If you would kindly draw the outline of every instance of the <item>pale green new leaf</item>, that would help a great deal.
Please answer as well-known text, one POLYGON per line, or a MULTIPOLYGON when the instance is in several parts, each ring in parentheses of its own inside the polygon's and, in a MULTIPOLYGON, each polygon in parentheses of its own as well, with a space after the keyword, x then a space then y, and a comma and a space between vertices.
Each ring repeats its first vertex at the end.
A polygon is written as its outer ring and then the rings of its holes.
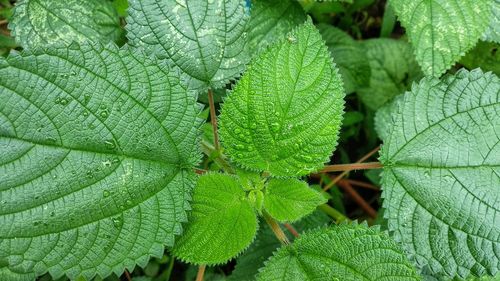
POLYGON ((358 90, 358 94, 362 102, 370 109, 376 110, 386 103, 394 97, 405 92, 409 87, 413 81, 421 78, 422 74, 413 56, 411 46, 407 43, 401 40, 383 38, 379 39, 371 39, 362 42, 371 70, 371 74, 369 80, 369 85, 358 90))
POLYGON ((323 195, 308 186, 306 182, 296 179, 271 179, 266 188, 264 196, 264 207, 273 218, 281 222, 293 222, 313 212, 318 206, 327 202, 323 195))
POLYGON ((493 0, 492 3, 493 6, 492 11, 492 15, 489 26, 484 34, 483 33, 482 39, 489 42, 494 42, 498 44, 500 44, 500 0, 493 0))
POLYGON ((399 281, 420 280, 420 278, 397 244, 385 234, 381 233, 378 229, 356 224, 341 224, 303 234, 290 245, 282 247, 267 263, 258 276, 257 280, 262 281, 290 281, 329 280, 356 281, 361 280, 372 281, 399 281))
POLYGON ((390 0, 391 5, 406 31, 415 51, 416 59, 420 65, 425 75, 439 77, 477 43, 489 25, 491 17, 492 0, 416 0, 412 1, 404 0, 390 0))
POLYGON ((115 41, 121 38, 123 32, 121 28, 119 16, 110 1, 96 0, 87 0, 83 1, 77 0, 19 0, 16 4, 12 21, 9 26, 17 42, 24 48, 33 48, 37 46, 69 45, 73 42, 78 42, 80 43, 88 41, 99 42, 105 42, 115 41))
POLYGON ((366 51, 361 44, 357 42, 346 33, 343 31, 330 25, 324 24, 319 24, 317 27, 330 51, 334 61, 339 70, 345 87, 346 93, 351 93, 362 87, 367 87, 369 83, 371 74, 369 60, 366 55, 366 51))
POLYGON ((249 17, 244 0, 140 0, 130 0, 126 28, 130 44, 141 47, 161 58, 167 58, 188 76, 192 87, 204 90, 208 88, 221 88, 232 79, 239 76, 250 58, 247 46, 247 38, 246 25, 249 17))
POLYGON ((328 161, 335 146, 343 112, 343 100, 344 94, 340 77, 335 68, 328 51, 318 31, 309 20, 255 58, 233 91, 225 100, 220 117, 220 135, 227 153, 236 163, 248 169, 259 171, 267 171, 274 175, 283 176, 305 175, 322 167, 324 162, 328 161))
POLYGON ((253 54, 256 54, 270 44, 280 39, 284 36, 296 26, 303 23, 306 19, 305 13, 299 3, 293 0, 253 0, 251 4, 250 20, 248 25, 249 39, 249 47, 253 54))
POLYGON ((381 161, 384 165, 383 182, 385 216, 388 220, 388 226, 396 241, 400 242, 419 267, 427 268, 432 274, 442 274, 450 278, 457 277, 465 278, 471 273, 478 276, 494 274, 500 270, 500 166, 500 79, 493 74, 477 69, 473 71, 460 70, 456 75, 444 77, 441 81, 435 78, 425 78, 409 92, 405 94, 392 111, 392 128, 385 138, 381 153, 381 161))
POLYGON ((214 173, 201 176, 194 191, 192 203, 192 210, 189 218, 189 222, 184 233, 177 242, 172 253, 178 258, 189 263, 214 265, 224 263, 236 256, 249 246, 254 239, 258 228, 258 221, 254 209, 240 183, 235 176, 214 173))
POLYGON ((0 59, 0 264, 6 264, 14 272, 35 272, 38 276, 48 271, 55 279, 65 274, 72 279, 82 276, 89 280, 95 275, 106 276, 114 272, 120 275, 125 268, 132 270, 136 264, 144 266, 151 256, 163 256, 164 246, 174 245, 174 235, 181 233, 181 223, 187 219, 188 200, 195 180, 193 169, 199 159, 197 140, 200 121, 196 118, 199 110, 191 93, 181 83, 178 71, 170 69, 166 63, 149 58, 140 51, 100 45, 79 47, 74 44, 68 49, 39 49, 0 59))

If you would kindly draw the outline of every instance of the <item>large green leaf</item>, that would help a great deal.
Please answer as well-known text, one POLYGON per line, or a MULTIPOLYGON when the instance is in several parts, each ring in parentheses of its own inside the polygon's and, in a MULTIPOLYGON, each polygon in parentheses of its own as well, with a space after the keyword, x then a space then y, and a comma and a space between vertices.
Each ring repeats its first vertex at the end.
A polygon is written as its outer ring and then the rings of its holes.
POLYGON ((255 0, 251 2, 251 17, 248 25, 249 39, 249 46, 252 53, 257 54, 259 50, 261 50, 270 44, 280 39, 296 26, 303 23, 306 19, 305 13, 299 3, 293 0, 255 0))
POLYGON ((254 60, 233 91, 225 100, 220 118, 220 134, 227 153, 237 163, 246 168, 259 171, 267 171, 274 175, 283 176, 305 175, 322 167, 329 158, 335 146, 342 116, 344 94, 340 77, 332 62, 330 55, 318 31, 309 20, 305 24, 300 26, 287 36, 264 51, 254 60))
POLYGON ((311 188, 303 181, 295 179, 271 179, 266 188, 264 198, 264 207, 272 217, 281 222, 292 222, 312 213, 319 205, 323 204, 327 201, 322 194, 311 188))
POLYGON ((273 280, 293 281, 322 280, 355 281, 362 280, 385 281, 420 280, 414 269, 396 243, 385 234, 374 228, 369 228, 365 225, 349 224, 340 225, 316 230, 302 235, 290 245, 282 247, 267 263, 258 276, 257 280, 262 281, 273 280))
POLYGON ((9 26, 17 42, 24 48, 32 48, 37 46, 64 45, 68 45, 75 41, 80 43, 85 41, 104 42, 116 41, 121 38, 122 32, 119 16, 110 1, 96 0, 53 0, 49 1, 43 0, 21 0, 16 3, 14 11, 13 20, 9 26))
POLYGON ((247 46, 247 33, 245 29, 249 17, 244 0, 181 0, 177 1, 169 0, 130 0, 126 28, 129 41, 133 46, 141 46, 161 58, 167 58, 185 72, 190 79, 190 85, 195 88, 206 89, 207 87, 216 88, 222 87, 231 79, 240 75, 250 58, 247 46))
POLYGON ((383 185, 384 208, 389 228, 397 241, 401 242, 419 267, 427 267, 431 273, 448 275, 451 279, 455 276, 466 277, 471 273, 479 276, 499 272, 500 266, 500 179, 500 79, 492 73, 483 73, 478 69, 471 72, 463 70, 452 76, 447 76, 441 80, 433 78, 425 78, 409 92, 402 97, 392 111, 392 128, 386 137, 381 153, 381 160, 384 164, 383 185))
POLYGON ((336 65, 338 67, 347 93, 355 92, 357 89, 368 86, 370 79, 370 62, 366 54, 366 51, 361 44, 357 42, 346 33, 343 31, 330 25, 324 24, 319 24, 318 27, 323 38, 330 51, 336 65))
POLYGON ((482 39, 489 42, 494 42, 498 44, 500 44, 500 0, 493 0, 492 16, 490 22, 489 26, 484 34, 483 33, 482 39))
POLYGON ((384 38, 382 39, 373 39, 364 41, 362 45, 368 59, 371 70, 371 74, 369 80, 369 85, 358 90, 358 94, 362 102, 371 109, 375 110, 379 108, 397 95, 404 93, 409 87, 413 81, 421 78, 422 74, 412 54, 411 46, 404 41, 384 38))
POLYGON ((400 0, 389 0, 404 27, 415 50, 416 58, 425 75, 439 77, 475 45, 487 28, 491 18, 492 0, 418 0, 414 1, 400 0))
POLYGON ((35 280, 35 274, 33 273, 20 273, 9 270, 9 268, 5 267, 0 267, 0 280, 11 281, 30 281, 35 280))
POLYGON ((126 268, 131 269, 137 264, 145 266, 150 256, 163 256, 164 245, 173 246, 175 234, 181 234, 181 223, 187 219, 188 200, 195 180, 193 169, 199 158, 197 140, 200 123, 197 117, 199 109, 193 97, 180 82, 178 71, 170 69, 166 63, 151 59, 141 52, 109 46, 73 46, 69 49, 39 49, 0 59, 0 264, 5 263, 16 272, 35 272, 38 276, 48 271, 56 278, 65 274, 72 278, 83 276, 89 279, 96 274, 106 276, 113 272, 120 274, 126 268))
POLYGON ((186 230, 174 247, 173 252, 175 256, 187 262, 198 264, 206 264, 211 265, 224 263, 236 256, 249 246, 254 239, 258 228, 258 221, 253 207, 236 176, 214 173, 201 176, 194 191, 192 205, 192 210, 186 230))

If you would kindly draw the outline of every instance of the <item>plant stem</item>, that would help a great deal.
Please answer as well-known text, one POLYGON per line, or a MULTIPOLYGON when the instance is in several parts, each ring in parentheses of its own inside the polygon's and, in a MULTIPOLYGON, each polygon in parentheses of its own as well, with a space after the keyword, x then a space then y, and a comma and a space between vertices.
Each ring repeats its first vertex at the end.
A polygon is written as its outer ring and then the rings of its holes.
POLYGON ((367 183, 362 181, 347 179, 343 179, 339 181, 345 181, 351 184, 351 185, 365 188, 378 191, 380 190, 379 187, 376 186, 372 184, 367 183))
POLYGON ((337 210, 333 208, 327 204, 323 204, 323 205, 318 206, 318 209, 322 211, 336 220, 336 223, 339 223, 343 221, 351 221, 347 217, 337 210))
POLYGON ((373 218, 376 218, 377 214, 377 212, 366 202, 352 186, 349 182, 344 181, 340 182, 339 180, 339 186, 352 197, 352 198, 369 216, 373 218))
POLYGON ((132 280, 129 272, 127 272, 129 271, 125 269, 124 274, 127 281, 131 281, 132 280))
POLYGON ((235 173, 232 167, 221 152, 221 151, 217 150, 209 143, 205 141, 201 142, 202 147, 202 151, 209 157, 213 157, 214 162, 215 162, 225 171, 233 174, 235 173))
POLYGON ((6 20, 0 20, 0 25, 3 25, 8 23, 8 21, 6 20))
POLYGON ((279 225, 268 213, 264 211, 263 214, 264 218, 267 223, 271 228, 273 232, 280 242, 285 245, 289 245, 290 243, 287 237, 279 225))
POLYGON ((214 146, 216 150, 220 150, 220 147, 218 133, 217 118, 215 108, 215 106, 212 89, 208 89, 208 97, 210 114, 211 122, 213 130, 214 140, 214 146))
POLYGON ((297 231, 291 224, 285 223, 284 225, 291 234, 295 237, 299 237, 299 233, 297 231))
POLYGON ((319 172, 323 173, 332 172, 346 171, 357 170, 374 169, 378 169, 383 167, 380 162, 370 162, 366 163, 359 163, 343 164, 339 164, 326 166, 319 172))
POLYGON ((206 269, 206 265, 200 265, 198 269, 197 278, 196 276, 196 281, 203 281, 204 277, 205 269, 206 269))

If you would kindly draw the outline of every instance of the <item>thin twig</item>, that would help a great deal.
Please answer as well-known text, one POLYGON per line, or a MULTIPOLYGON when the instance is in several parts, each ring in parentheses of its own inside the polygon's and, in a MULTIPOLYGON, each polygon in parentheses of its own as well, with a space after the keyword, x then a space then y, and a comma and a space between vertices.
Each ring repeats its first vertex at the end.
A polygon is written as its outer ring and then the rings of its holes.
MULTIPOLYGON (((332 187, 350 171, 344 171, 339 175, 327 185, 322 189, 325 191, 326 191, 330 189, 332 187)), ((380 149, 380 146, 377 146, 377 147, 362 157, 357 161, 354 163, 359 163, 363 162, 373 155, 374 154, 380 149)))
POLYGON ((357 192, 348 181, 339 181, 338 183, 341 188, 350 195, 353 200, 372 218, 376 218, 377 214, 376 210, 373 209, 357 192))
POLYGON ((271 228, 273 232, 280 242, 285 245, 289 245, 290 243, 287 237, 279 225, 268 213, 264 211, 263 214, 264 218, 267 223, 271 228))
POLYGON ((129 270, 125 270, 124 272, 125 278, 128 280, 126 281, 131 281, 132 280, 129 272, 127 271, 129 270))
POLYGON ((4 19, 6 20, 0 20, 0 25, 4 25, 8 23, 8 20, 4 19))
POLYGON ((287 223, 284 224, 284 225, 291 234, 295 237, 299 237, 299 234, 295 228, 291 225, 287 223))
POLYGON ((196 280, 197 281, 203 281, 204 277, 205 269, 206 269, 206 265, 200 265, 198 269, 196 280))
POLYGON ((378 191, 380 190, 379 187, 376 186, 372 184, 367 183, 362 181, 347 179, 342 179, 339 181, 345 181, 350 183, 351 185, 365 188, 378 191))
POLYGON ((195 168, 194 170, 196 174, 200 174, 201 176, 201 174, 205 174, 207 171, 203 169, 195 168))
POLYGON ((220 150, 220 147, 218 133, 217 118, 215 109, 215 105, 212 90, 208 88, 208 97, 210 114, 211 122, 213 130, 214 140, 214 146, 216 150, 220 150))
POLYGON ((360 163, 342 164, 338 164, 326 166, 319 173, 336 172, 356 170, 377 169, 382 168, 382 164, 379 162, 369 162, 365 163, 360 163))

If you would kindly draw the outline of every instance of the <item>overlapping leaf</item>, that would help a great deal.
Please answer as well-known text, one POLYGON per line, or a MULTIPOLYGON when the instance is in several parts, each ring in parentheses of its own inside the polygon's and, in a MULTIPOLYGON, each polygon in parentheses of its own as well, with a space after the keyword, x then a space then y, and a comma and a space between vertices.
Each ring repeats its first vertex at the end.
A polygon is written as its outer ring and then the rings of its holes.
POLYGON ((198 264, 221 264, 236 256, 251 244, 257 232, 258 222, 254 209, 236 177, 222 174, 206 174, 199 178, 198 183, 193 195, 192 210, 186 230, 174 247, 173 252, 176 257, 188 262, 198 264))
POLYGON ((498 44, 500 44, 500 0, 493 0, 492 3, 493 6, 492 11, 492 15, 489 26, 484 34, 483 33, 482 39, 489 42, 494 42, 498 44))
POLYGON ((222 87, 231 79, 240 75, 249 59, 247 40, 246 25, 249 17, 244 0, 218 0, 214 1, 200 0, 131 0, 127 20, 127 36, 131 44, 135 46, 141 46, 161 58, 167 58, 189 76, 191 87, 203 89, 222 87))
POLYGON ((0 59, 0 264, 6 264, 14 272, 34 272, 39 275, 49 271, 56 279, 64 274, 75 280, 79 275, 89 279, 95 275, 106 276, 113 272, 120 274, 126 268, 132 269, 136 264, 144 266, 151 256, 162 256, 165 245, 173 246, 175 234, 181 234, 181 223, 187 219, 186 210, 195 178, 192 170, 199 157, 197 142, 199 122, 197 116, 199 110, 192 95, 181 85, 178 71, 171 70, 166 63, 149 58, 141 52, 109 46, 73 46, 69 49, 39 49, 0 59))
POLYGON ((420 278, 397 244, 386 235, 375 229, 364 225, 350 224, 343 224, 323 229, 319 229, 302 235, 290 245, 282 247, 267 263, 258 276, 257 280, 262 281, 273 280, 293 281, 318 280, 339 280, 346 281, 371 280, 375 281, 384 280, 390 281, 413 280, 420 280, 420 278))
POLYGON ((32 48, 37 46, 68 45, 74 42, 84 42, 88 41, 99 42, 108 42, 118 40, 122 35, 119 16, 110 1, 94 0, 87 0, 83 1, 75 0, 21 0, 16 3, 14 11, 13 20, 9 26, 17 42, 24 48, 32 48))
POLYGON ((335 68, 319 33, 311 22, 307 22, 263 52, 256 58, 230 95, 226 98, 220 118, 220 134, 226 151, 235 162, 246 168, 261 171, 269 171, 272 175, 285 176, 304 175, 320 168, 329 158, 335 146, 342 116, 344 94, 340 77, 335 68))
POLYGON ((475 45, 487 28, 492 17, 492 0, 419 0, 415 1, 399 0, 391 0, 390 2, 399 19, 404 27, 415 50, 416 58, 425 75, 439 77, 475 45))
POLYGON ((492 73, 483 73, 478 69, 470 72, 463 70, 452 76, 447 76, 441 81, 434 78, 425 78, 401 99, 392 111, 392 128, 385 138, 380 160, 384 163, 383 183, 385 216, 388 220, 389 229, 418 265, 427 269, 430 273, 463 278, 471 273, 478 276, 497 273, 500 269, 500 135, 500 79, 492 73))

